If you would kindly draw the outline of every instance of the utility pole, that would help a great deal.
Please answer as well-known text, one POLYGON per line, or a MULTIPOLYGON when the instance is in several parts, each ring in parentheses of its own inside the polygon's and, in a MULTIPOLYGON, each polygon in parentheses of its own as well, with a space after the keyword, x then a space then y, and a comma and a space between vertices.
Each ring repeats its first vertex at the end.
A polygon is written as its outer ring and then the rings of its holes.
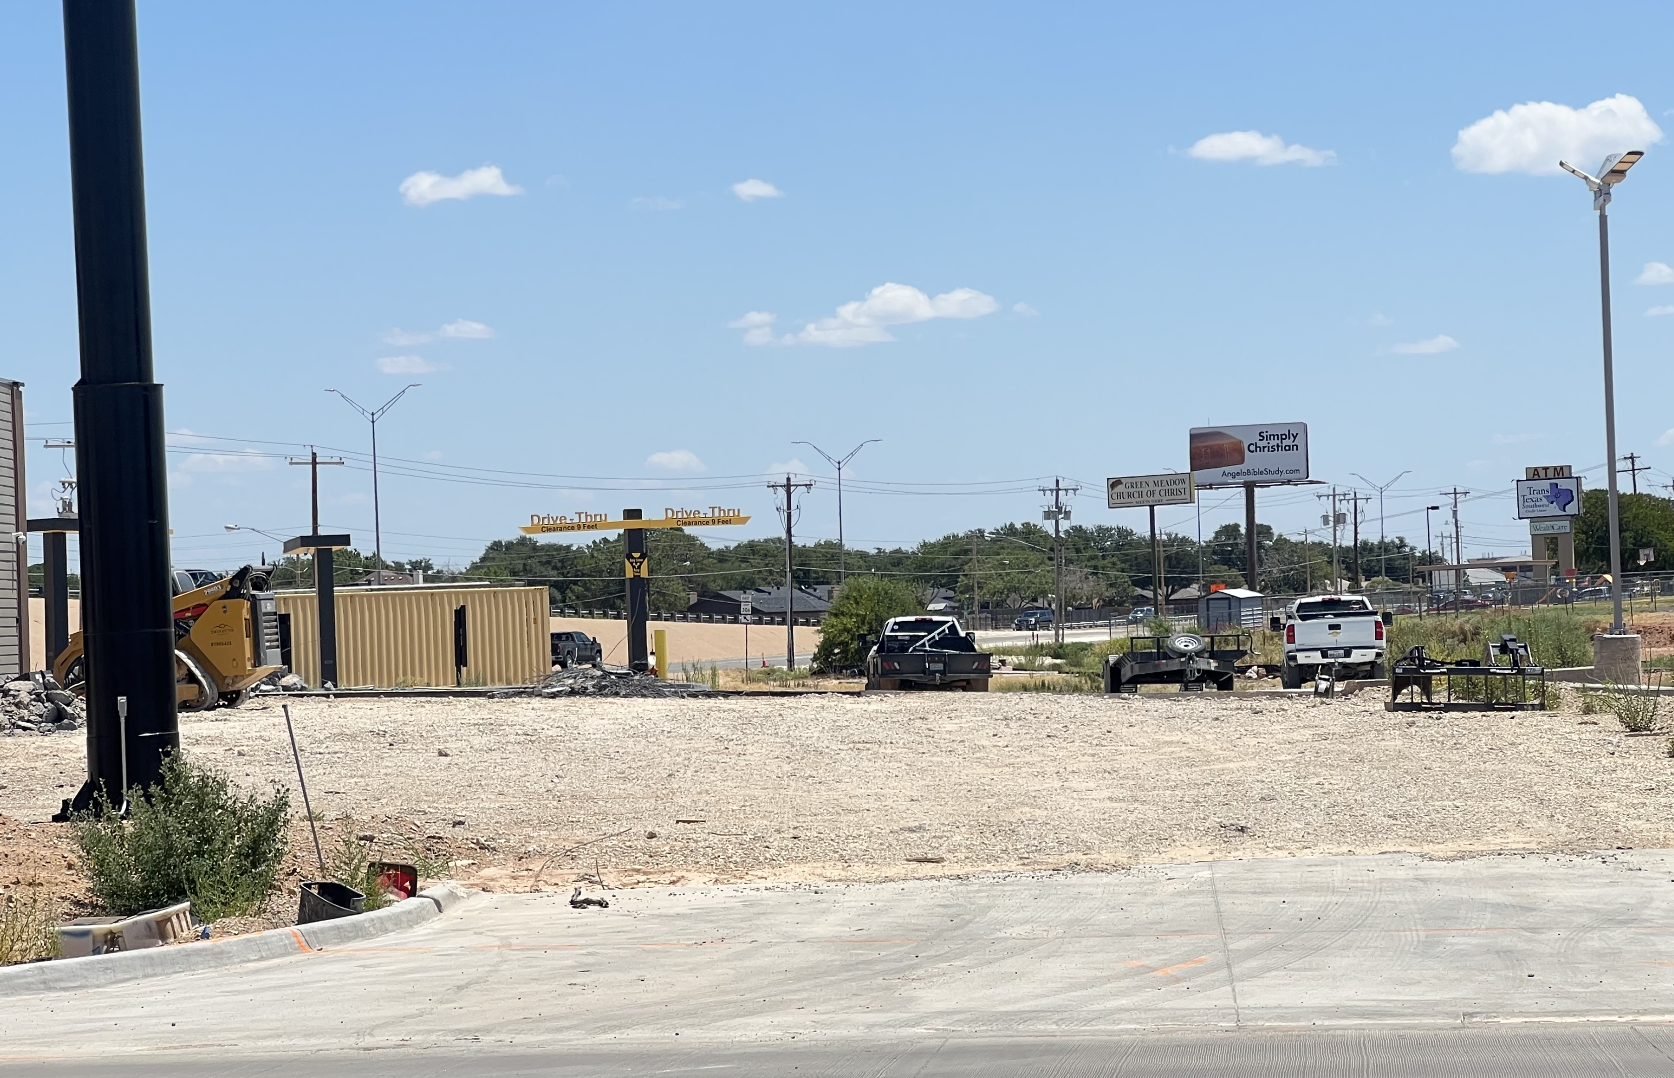
POLYGON ((811 490, 814 484, 810 482, 793 482, 791 475, 787 474, 783 483, 768 484, 770 489, 784 494, 785 504, 780 510, 785 526, 786 611, 785 615, 787 656, 787 671, 793 673, 795 669, 794 620, 794 599, 796 592, 794 581, 794 494, 797 489, 811 490))
MULTIPOLYGON (((1080 486, 1064 486, 1061 477, 1055 477, 1053 486, 1039 488, 1041 493, 1053 497, 1052 505, 1044 510, 1043 517, 1052 521, 1054 525, 1054 643, 1061 645, 1064 640, 1063 624, 1065 612, 1065 604, 1063 590, 1063 573, 1064 563, 1061 526, 1063 521, 1071 518, 1072 509, 1064 503, 1064 497, 1079 494, 1080 486)), ((1155 545, 1154 508, 1153 509, 1153 545, 1155 545)))
POLYGON ((1305 574, 1306 580, 1304 594, 1312 594, 1311 567, 1311 550, 1309 546, 1309 529, 1304 527, 1303 532, 1304 536, 1303 553, 1305 565, 1305 574))
POLYGON ((1353 556, 1352 560, 1355 590, 1364 590, 1365 582, 1361 567, 1361 558, 1359 532, 1359 527, 1361 516, 1360 510, 1362 503, 1371 501, 1371 495, 1359 495, 1357 491, 1351 493, 1353 514, 1352 523, 1353 556))
POLYGON ((1455 563, 1458 567, 1454 574, 1455 614, 1459 613, 1461 594, 1465 580, 1463 567, 1464 561, 1462 550, 1462 533, 1459 520, 1458 506, 1460 497, 1466 496, 1470 493, 1456 488, 1442 494, 1452 498, 1452 519, 1455 543, 1455 563))
POLYGON ((1632 493, 1637 495, 1637 472, 1651 470, 1649 465, 1640 466, 1636 463, 1642 457, 1633 453, 1623 455, 1620 459, 1628 461, 1630 465, 1626 470, 1630 473, 1632 486, 1632 493))
MULTIPOLYGON (((345 462, 340 458, 327 458, 323 460, 319 457, 316 447, 311 446, 308 460, 290 458, 288 464, 295 466, 309 466, 311 473, 311 526, 310 535, 320 535, 319 493, 318 482, 318 467, 323 464, 329 466, 342 466, 345 462)), ((316 563, 315 577, 318 581, 318 567, 316 563)))
POLYGON ((1328 525, 1331 530, 1331 559, 1332 575, 1331 588, 1333 594, 1340 594, 1339 537, 1339 527, 1343 517, 1338 510, 1339 493, 1334 485, 1329 495, 1321 494, 1315 496, 1322 500, 1329 497, 1331 506, 1329 516, 1322 515, 1322 525, 1328 525))
POLYGON ((978 543, 983 534, 980 528, 973 533, 972 570, 972 581, 973 599, 971 611, 972 622, 971 627, 973 631, 979 628, 980 594, 978 572, 978 543))
POLYGON ((375 555, 378 564, 374 571, 374 580, 377 585, 382 585, 383 563, 381 553, 381 528, 376 431, 377 422, 411 389, 423 384, 414 383, 405 387, 377 409, 369 410, 336 389, 326 389, 331 393, 335 393, 371 423, 372 466, 374 493, 375 555))

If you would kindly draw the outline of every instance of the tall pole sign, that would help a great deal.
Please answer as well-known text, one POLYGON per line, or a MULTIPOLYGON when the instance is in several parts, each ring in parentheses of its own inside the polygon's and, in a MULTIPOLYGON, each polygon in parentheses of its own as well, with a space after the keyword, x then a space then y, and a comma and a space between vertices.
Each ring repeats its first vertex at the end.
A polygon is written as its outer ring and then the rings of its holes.
POLYGON ((1156 507, 1194 503, 1196 489, 1193 476, 1190 472, 1107 478, 1107 507, 1113 509, 1146 506, 1149 511, 1150 535, 1152 554, 1152 590, 1153 608, 1158 616, 1166 616, 1167 589, 1164 563, 1156 527, 1156 507))
POLYGON ((532 514, 528 525, 520 526, 520 531, 529 535, 556 534, 617 530, 624 531, 624 577, 626 593, 628 665, 637 673, 646 673, 650 669, 648 640, 650 564, 645 533, 649 530, 690 527, 747 524, 751 518, 738 509, 714 506, 703 509, 666 508, 662 519, 645 519, 641 509, 625 509, 621 520, 610 520, 606 514, 583 512, 568 515, 532 514))
POLYGON ((1259 573, 1256 516, 1256 493, 1257 487, 1309 483, 1308 427, 1303 422, 1194 428, 1190 430, 1190 465, 1197 488, 1243 487, 1245 495, 1246 588, 1259 591, 1259 573))

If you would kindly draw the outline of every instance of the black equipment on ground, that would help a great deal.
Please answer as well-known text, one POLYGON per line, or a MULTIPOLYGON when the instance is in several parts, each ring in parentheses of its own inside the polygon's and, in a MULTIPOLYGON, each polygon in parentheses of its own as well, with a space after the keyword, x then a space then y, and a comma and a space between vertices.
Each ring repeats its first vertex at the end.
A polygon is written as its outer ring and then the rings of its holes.
POLYGON ((1201 691, 1211 686, 1218 691, 1233 691, 1236 674, 1235 663, 1250 653, 1252 637, 1244 632, 1206 635, 1177 631, 1166 636, 1138 636, 1127 639, 1127 650, 1106 655, 1104 669, 1104 691, 1108 693, 1136 693, 1143 684, 1178 684, 1182 692, 1201 691))

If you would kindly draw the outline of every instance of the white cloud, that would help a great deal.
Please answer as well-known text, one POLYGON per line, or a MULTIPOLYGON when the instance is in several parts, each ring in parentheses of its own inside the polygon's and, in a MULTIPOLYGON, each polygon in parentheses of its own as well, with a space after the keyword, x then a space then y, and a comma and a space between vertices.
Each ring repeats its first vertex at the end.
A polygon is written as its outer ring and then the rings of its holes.
POLYGON ((788 473, 794 475, 805 475, 810 474, 807 466, 798 458, 792 457, 789 461, 771 463, 764 474, 771 476, 777 476, 781 477, 788 473))
POLYGON ((648 466, 665 471, 687 473, 694 473, 706 470, 706 465, 690 449, 678 449, 666 451, 654 452, 645 460, 648 466))
POLYGON ((1663 133, 1636 98, 1621 93, 1592 103, 1581 109, 1546 101, 1528 102, 1499 110, 1461 130, 1451 153, 1456 167, 1462 171, 1476 173, 1521 172, 1536 175, 1561 175, 1560 158, 1590 172, 1608 154, 1645 147, 1663 140, 1663 133))
POLYGON ((1674 305, 1659 305, 1649 308, 1645 313, 1646 316, 1653 317, 1659 316, 1674 315, 1674 305))
MULTIPOLYGON (((755 322, 744 337, 746 344, 807 344, 837 347, 853 347, 896 340, 886 327, 917 323, 939 318, 974 319, 993 313, 1000 306, 993 297, 969 288, 957 289, 931 297, 917 288, 890 282, 872 289, 863 300, 852 301, 839 307, 834 316, 808 323, 799 332, 774 338, 768 322, 755 322)), ((752 312, 738 322, 765 315, 765 312, 752 312)))
POLYGON ((1367 324, 1374 327, 1386 327, 1394 324, 1394 320, 1380 312, 1375 312, 1367 319, 1367 324))
POLYGON ((441 337, 459 339, 487 339, 495 336, 492 328, 483 323, 464 319, 458 319, 440 327, 438 332, 441 337))
POLYGON ((1332 150, 1318 150, 1298 144, 1288 144, 1278 135, 1266 135, 1254 130, 1210 134, 1192 145, 1187 152, 1194 158, 1215 161, 1249 161, 1262 166, 1295 163, 1308 167, 1317 167, 1335 163, 1336 155, 1332 150))
POLYGON ((681 201, 660 196, 636 197, 631 200, 631 204, 638 208, 656 211, 670 211, 680 209, 682 205, 681 201))
POLYGON ((865 299, 841 305, 834 316, 806 324, 799 332, 775 337, 771 328, 775 316, 768 312, 752 311, 730 325, 734 328, 747 328, 743 343, 754 345, 779 345, 810 344, 837 347, 851 347, 894 341, 887 327, 921 322, 939 318, 971 319, 988 315, 999 308, 993 297, 968 288, 957 289, 932 297, 914 287, 887 282, 871 290, 865 299))
POLYGON ((751 178, 731 185, 732 192, 741 200, 748 202, 763 198, 777 198, 784 197, 782 192, 769 182, 754 178, 751 178))
POLYGON ((1391 351, 1398 354, 1416 354, 1421 355, 1436 354, 1453 350, 1460 347, 1459 342, 1447 335, 1441 334, 1434 337, 1416 342, 1400 343, 1392 346, 1391 351))
POLYGON ((448 199, 464 200, 480 195, 512 196, 524 193, 521 187, 507 183, 498 166, 485 165, 475 169, 466 170, 457 176, 449 177, 430 171, 420 171, 410 176, 400 184, 399 190, 408 205, 421 206, 448 199))
POLYGON ((447 369, 444 365, 432 363, 416 355, 402 355, 378 358, 375 362, 376 369, 385 374, 423 374, 447 369))
POLYGON ((1039 315, 1039 311, 1027 303, 1019 301, 1013 305, 1012 310, 1019 315, 1031 317, 1039 315))
POLYGON ((1651 261, 1645 264, 1639 276, 1635 279, 1634 283, 1640 285, 1655 285, 1674 284, 1674 267, 1662 262, 1651 261))
POLYGON ((1666 447, 1674 445, 1674 429, 1669 429, 1662 434, 1656 441, 1656 445, 1660 447, 1666 447))

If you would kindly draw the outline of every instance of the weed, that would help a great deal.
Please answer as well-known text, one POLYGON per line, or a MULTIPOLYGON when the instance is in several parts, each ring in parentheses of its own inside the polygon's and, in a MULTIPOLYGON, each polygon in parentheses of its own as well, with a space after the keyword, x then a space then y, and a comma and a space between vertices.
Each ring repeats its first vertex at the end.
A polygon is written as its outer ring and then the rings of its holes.
POLYGON ((1389 655, 1401 657, 1413 646, 1423 645, 1431 657, 1445 661, 1456 659, 1482 659, 1484 644, 1497 644, 1503 634, 1511 634, 1530 646, 1533 661, 1547 667, 1583 666, 1592 664, 1592 635, 1604 626, 1597 616, 1576 614, 1560 609, 1533 609, 1526 612, 1398 617, 1388 631, 1389 655))
POLYGON ((327 873, 329 878, 363 893, 365 897, 364 910, 374 910, 389 904, 392 894, 382 883, 377 872, 373 869, 372 840, 360 838, 353 818, 345 816, 340 823, 338 844, 328 858, 327 873))
POLYGON ((1102 680, 1080 673, 1076 674, 1030 678, 1006 677, 993 679, 990 683, 991 691, 1000 692, 1067 693, 1089 693, 1102 691, 1102 680))
POLYGON ((0 966, 57 957, 59 953, 59 940, 53 928, 57 920, 56 912, 46 895, 37 887, 21 893, 0 894, 0 966))
POLYGON ((77 815, 72 826, 95 897, 111 913, 130 914, 188 899, 196 915, 205 922, 256 911, 275 889, 277 874, 286 853, 290 814, 287 790, 275 786, 269 798, 237 793, 223 773, 172 755, 163 764, 160 781, 146 790, 130 788, 128 820, 102 794, 95 810, 77 815))
POLYGON ((1656 686, 1640 689, 1609 682, 1605 688, 1597 692, 1603 710, 1614 713, 1626 732, 1644 733, 1656 730, 1661 694, 1656 686))

